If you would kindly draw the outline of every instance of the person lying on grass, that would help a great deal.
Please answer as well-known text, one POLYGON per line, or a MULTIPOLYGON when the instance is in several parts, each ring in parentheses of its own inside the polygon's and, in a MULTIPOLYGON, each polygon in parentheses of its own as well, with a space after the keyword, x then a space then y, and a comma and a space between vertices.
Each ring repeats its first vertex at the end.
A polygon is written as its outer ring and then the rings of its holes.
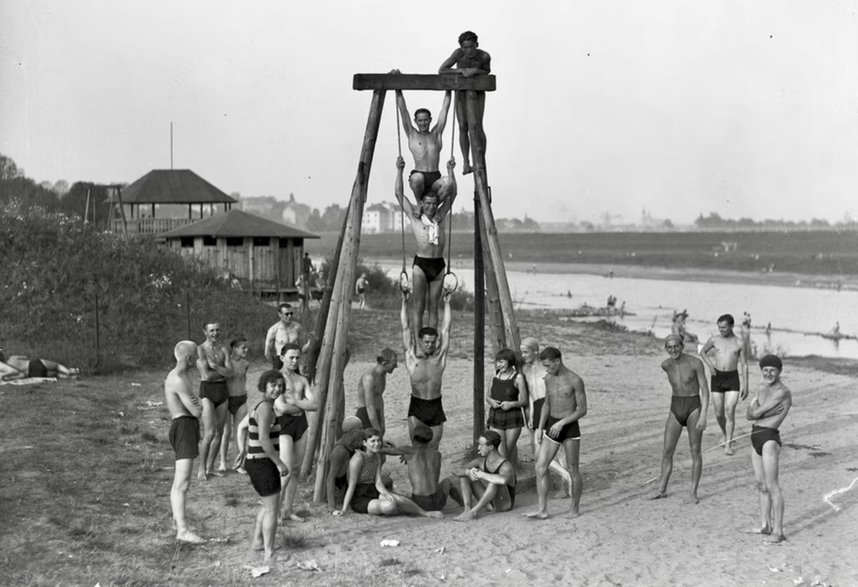
POLYGON ((34 358, 24 355, 12 355, 7 358, 0 348, 0 381, 21 379, 34 377, 45 378, 74 378, 81 373, 78 368, 70 368, 57 362, 38 358, 34 358))

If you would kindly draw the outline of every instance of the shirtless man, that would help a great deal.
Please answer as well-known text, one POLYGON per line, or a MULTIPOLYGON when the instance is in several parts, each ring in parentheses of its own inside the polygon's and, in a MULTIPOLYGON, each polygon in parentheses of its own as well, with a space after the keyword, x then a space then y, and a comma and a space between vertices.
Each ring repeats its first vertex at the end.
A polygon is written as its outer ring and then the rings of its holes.
MULTIPOLYGON (((441 74, 450 73, 459 74, 465 77, 471 77, 475 75, 488 75, 491 70, 491 58, 489 54, 478 48, 478 38, 476 34, 470 31, 464 31, 458 38, 459 48, 454 51, 449 58, 442 63, 437 73, 441 74)), ((469 174, 472 170, 470 162, 469 120, 466 105, 465 92, 459 92, 456 101, 456 111, 459 128, 459 140, 463 158, 463 174, 469 174)), ((485 91, 476 91, 476 110, 477 120, 473 122, 476 126, 485 153, 486 143, 486 137, 482 126, 482 122, 485 103, 485 91)))
POLYGON ((705 428, 709 401, 709 390, 702 361, 696 357, 683 353, 683 343, 678 335, 669 335, 665 340, 665 348, 669 357, 660 365, 667 375, 672 391, 671 404, 665 427, 659 491, 651 499, 667 498, 667 486, 672 470, 674 452, 683 427, 687 427, 692 459, 692 479, 691 502, 695 504, 699 502, 697 491, 702 472, 701 439, 705 428))
POLYGON ((450 339, 451 314, 450 299, 452 293, 448 292, 444 294, 444 318, 440 336, 434 328, 425 327, 420 330, 416 339, 412 337, 407 310, 407 294, 403 292, 401 315, 402 338, 405 349, 406 367, 409 373, 412 390, 408 413, 409 434, 413 435, 415 426, 421 423, 431 428, 433 435, 430 445, 437 448, 443 433, 443 424, 446 420, 441 398, 442 378, 445 368, 450 339))
MULTIPOLYGON (((288 303, 284 302, 278 305, 279 320, 269 328, 266 335, 264 356, 272 363, 272 367, 277 370, 282 370, 283 366, 281 359, 282 350, 283 346, 289 343, 296 343, 300 345, 300 341, 303 336, 303 329, 300 323, 293 320, 294 310, 288 303)), ((307 352, 311 341, 307 340, 302 351, 307 352)))
POLYGON ((80 374, 80 369, 70 368, 56 362, 44 359, 33 358, 23 355, 11 355, 7 359, 0 348, 0 381, 34 377, 45 378, 73 378, 80 374))
POLYGON ((362 273, 356 281, 355 289, 355 293, 358 297, 358 305, 359 309, 366 309, 366 291, 369 285, 366 273, 362 273))
POLYGON ((382 447, 379 452, 385 455, 399 455, 407 461, 408 474, 412 489, 411 500, 425 511, 435 511, 440 512, 446 504, 447 495, 452 495, 455 500, 462 504, 461 498, 458 494, 458 489, 454 489, 450 478, 439 481, 441 464, 441 454, 438 449, 430 445, 433 436, 430 428, 421 423, 414 427, 411 439, 412 446, 395 447, 395 446, 382 447))
POLYGON ((442 148, 442 138, 446 123, 452 95, 451 91, 446 91, 437 124, 429 130, 432 120, 430 111, 425 108, 418 108, 414 114, 414 127, 410 121, 410 116, 401 90, 396 90, 396 101, 401 117, 401 123, 408 141, 408 145, 414 160, 415 169, 410 172, 408 182, 416 201, 420 202, 427 193, 432 192, 438 195, 439 201, 443 203, 449 193, 451 186, 448 178, 443 178, 439 170, 439 164, 442 148))
POLYGON ((725 446, 725 455, 734 455, 732 444, 735 425, 735 412, 739 399, 744 400, 748 394, 748 366, 744 342, 733 333, 734 319, 729 313, 718 317, 717 324, 720 334, 712 337, 701 347, 700 356, 711 372, 711 391, 716 419, 722 432, 722 442, 725 446), (708 355, 714 351, 714 358, 708 355), (741 370, 737 369, 741 363, 741 370))
POLYGON ((479 513, 490 505, 495 512, 505 512, 514 508, 515 500, 516 479, 513 466, 498 450, 501 440, 500 434, 492 430, 485 430, 478 440, 477 449, 479 456, 471 461, 462 468, 453 471, 453 476, 459 479, 464 511, 454 519, 460 521, 469 521, 478 517, 479 513), (479 501, 472 505, 474 496, 479 501))
POLYGON ((779 380, 783 367, 781 359, 774 355, 766 355, 759 362, 762 375, 762 380, 757 390, 757 396, 748 407, 747 419, 754 422, 751 435, 751 441, 753 449, 751 454, 760 505, 761 527, 760 534, 771 535, 771 540, 776 543, 784 541, 783 524, 784 502, 778 479, 781 440, 778 429, 786 417, 791 407, 791 391, 779 380))
POLYGON ((355 415, 360 419, 364 428, 374 428, 380 430, 384 436, 385 430, 385 421, 383 395, 386 385, 386 376, 394 371, 398 365, 397 353, 389 348, 385 348, 380 353, 374 366, 362 375, 358 384, 357 410, 355 415))
POLYGON ((227 379, 233 375, 230 353, 220 341, 221 326, 218 322, 210 322, 205 325, 206 340, 197 347, 197 358, 196 365, 201 378, 199 395, 202 405, 203 435, 199 450, 200 460, 197 476, 199 480, 206 481, 209 474, 222 477, 224 473, 215 469, 215 464, 228 412, 228 402, 229 395, 227 379))
POLYGON ((536 481, 538 502, 537 509, 524 515, 529 518, 548 519, 548 496, 549 486, 548 472, 549 464, 561 446, 563 446, 566 459, 566 466, 572 480, 571 507, 568 518, 579 516, 579 506, 583 483, 579 469, 580 435, 579 420, 587 414, 587 404, 584 383, 582 379, 563 364, 560 350, 554 347, 546 347, 539 355, 540 362, 547 372, 545 377, 546 389, 545 401, 536 432, 537 441, 540 445, 536 465, 536 481))
MULTIPOLYGON (((231 436, 238 435, 238 427, 247 412, 246 404, 247 400, 246 381, 246 376, 249 365, 247 358, 249 352, 249 348, 246 338, 239 337, 230 342, 233 372, 231 376, 227 378, 228 399, 227 406, 227 414, 220 446, 220 463, 217 470, 224 473, 227 469, 227 458, 231 436)), ((233 468, 240 472, 244 472, 240 463, 233 468)))
POLYGON ((202 412, 200 400, 194 392, 188 371, 195 363, 197 356, 197 345, 191 341, 181 341, 174 348, 176 365, 167 375, 164 386, 165 392, 165 402, 171 416, 169 439, 175 453, 175 474, 170 496, 173 519, 177 529, 176 540, 197 544, 206 542, 189 528, 186 519, 186 500, 192 474, 194 460, 198 455, 198 445, 200 438, 199 418, 202 412))
POLYGON ((348 485, 347 475, 349 466, 349 462, 355 451, 362 447, 364 438, 362 422, 355 415, 344 418, 342 425, 343 434, 334 445, 328 456, 328 467, 326 479, 326 493, 328 505, 332 510, 336 508, 337 492, 344 493, 348 485))
MULTIPOLYGON (((274 411, 280 424, 279 455, 290 471, 298 471, 303 461, 306 444, 306 432, 308 428, 308 422, 305 412, 317 410, 318 405, 307 378, 297 372, 301 357, 301 350, 296 343, 288 343, 283 347, 281 357, 284 366, 282 371, 285 381, 285 392, 274 401, 274 411)), ((293 502, 298 486, 298 474, 290 475, 282 493, 282 520, 290 520, 303 523, 304 519, 293 513, 293 502)))
MULTIPOLYGON (((547 373, 545 369, 538 360, 539 350, 539 343, 534 337, 527 337, 521 341, 520 349, 522 358, 522 366, 521 371, 525 378, 528 388, 529 405, 526 409, 526 424, 531 433, 531 439, 534 461, 537 459, 539 444, 536 438, 536 428, 539 422, 545 399, 545 382, 544 378, 547 373)), ((549 468, 563 479, 567 495, 571 495, 572 491, 571 485, 572 481, 569 472, 558 460, 559 454, 555 454, 555 458, 551 460, 549 468)))
POLYGON ((455 162, 451 159, 447 165, 448 177, 453 184, 448 197, 440 206, 437 194, 429 193, 424 196, 421 207, 413 205, 404 194, 403 179, 404 160, 399 156, 396 163, 398 171, 395 183, 395 197, 408 217, 417 245, 417 250, 413 261, 412 274, 414 299, 412 308, 413 316, 412 322, 415 339, 423 325, 423 315, 428 306, 427 326, 437 328, 439 303, 442 293, 446 265, 443 257, 445 244, 445 234, 444 219, 451 208, 456 196, 456 185, 452 172, 455 162))

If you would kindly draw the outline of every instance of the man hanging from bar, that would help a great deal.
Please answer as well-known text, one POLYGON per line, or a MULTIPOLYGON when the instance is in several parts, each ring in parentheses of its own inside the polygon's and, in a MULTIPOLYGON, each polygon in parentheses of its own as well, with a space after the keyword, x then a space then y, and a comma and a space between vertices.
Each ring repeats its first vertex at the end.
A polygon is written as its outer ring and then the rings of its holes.
POLYGON ((418 334, 424 325, 423 315, 428 306, 427 326, 437 329, 439 305, 442 293, 446 266, 444 259, 445 229, 443 222, 454 202, 457 194, 457 186, 453 171, 456 160, 450 159, 447 164, 447 180, 450 186, 447 198, 441 204, 436 193, 430 192, 423 196, 422 203, 414 204, 405 196, 403 174, 405 160, 398 156, 396 164, 398 170, 395 183, 395 196, 409 221, 417 243, 417 249, 412 268, 413 296, 411 307, 412 316, 411 323, 414 341, 420 340, 418 334))
MULTIPOLYGON (((410 117, 402 91, 396 89, 396 100, 398 109, 401 115, 401 124, 407 138, 409 149, 414 159, 414 169, 410 172, 408 182, 416 201, 420 202, 426 193, 433 192, 438 196, 439 204, 443 203, 453 188, 450 183, 448 177, 442 177, 438 167, 443 145, 442 139, 451 102, 452 91, 446 91, 437 124, 429 130, 432 120, 430 111, 425 108, 418 108, 414 114, 414 126, 410 121, 410 117)), ((394 69, 391 73, 399 74, 399 70, 394 69)))
MULTIPOLYGON (((467 77, 490 74, 491 69, 491 58, 488 53, 478 48, 478 37, 473 31, 465 31, 458 37, 459 47, 441 64, 438 74, 455 73, 467 77)), ((463 159, 462 174, 471 174, 469 128, 469 124, 474 124, 485 153, 486 143, 486 137, 483 129, 482 122, 485 103, 485 91, 476 91, 476 120, 471 121, 467 115, 466 100, 466 91, 457 92, 456 111, 460 133, 459 138, 463 159)))

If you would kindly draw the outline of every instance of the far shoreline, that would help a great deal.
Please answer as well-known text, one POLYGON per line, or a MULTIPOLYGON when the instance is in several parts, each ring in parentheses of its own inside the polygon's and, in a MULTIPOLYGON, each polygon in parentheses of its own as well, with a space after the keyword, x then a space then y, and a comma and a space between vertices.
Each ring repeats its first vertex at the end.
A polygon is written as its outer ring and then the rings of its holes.
MULTIPOLYGON (((506 271, 566 274, 582 274, 603 276, 607 278, 613 272, 612 277, 619 278, 706 282, 718 284, 738 284, 837 290, 858 291, 858 276, 815 275, 777 272, 750 272, 696 268, 671 268, 667 267, 596 263, 532 263, 505 260, 504 264, 506 271)), ((460 268, 473 269, 474 261, 470 259, 453 259, 452 269, 460 268)), ((377 263, 398 263, 400 259, 391 257, 368 259, 363 264, 370 265, 377 263)))

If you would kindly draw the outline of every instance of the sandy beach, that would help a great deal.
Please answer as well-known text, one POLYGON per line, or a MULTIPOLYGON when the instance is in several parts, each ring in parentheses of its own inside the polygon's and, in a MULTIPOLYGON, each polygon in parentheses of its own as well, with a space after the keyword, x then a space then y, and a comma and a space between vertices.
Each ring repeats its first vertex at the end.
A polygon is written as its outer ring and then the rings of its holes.
MULTIPOLYGON (((350 585, 492 585, 497 584, 652 585, 798 584, 856 584, 858 573, 854 560, 858 522, 858 487, 823 501, 827 493, 849 486, 858 475, 858 399, 855 374, 829 374, 807 366, 793 367, 787 359, 783 379, 794 393, 794 407, 781 430, 783 441, 780 477, 786 505, 784 526, 788 541, 775 546, 765 542, 758 531, 758 505, 750 459, 749 426, 744 417, 737 419, 736 455, 724 456, 711 407, 704 439, 704 468, 698 505, 685 502, 690 486, 690 459, 685 432, 679 442, 667 500, 648 501, 657 488, 664 422, 669 406, 669 388, 660 367, 663 354, 660 341, 646 336, 612 332, 575 324, 540 325, 543 341, 565 349, 567 365, 582 376, 587 386, 589 413, 582 422, 581 470, 585 481, 580 518, 566 519, 569 502, 558 490, 550 503, 551 519, 538 522, 521 516, 535 505, 530 441, 523 435, 518 447, 523 460, 517 473, 522 483, 513 512, 486 515, 466 524, 450 519, 460 511, 452 502, 445 510, 448 519, 440 521, 400 517, 385 519, 352 513, 338 520, 324 505, 311 505, 312 485, 306 482, 295 503, 308 516, 305 524, 290 523, 285 531, 286 544, 274 569, 253 584, 350 585), (299 569, 309 561, 316 561, 318 572, 299 569), (381 540, 398 540, 396 547, 380 547, 381 540)), ((205 484, 191 485, 191 515, 199 531, 218 542, 182 552, 175 565, 221 565, 232 582, 251 581, 246 567, 257 562, 250 550, 251 525, 257 499, 245 477, 232 474, 205 484), (222 507, 224 492, 237 498, 231 507, 222 507)), ((454 343, 443 386, 448 419, 442 444, 444 474, 461 459, 472 440, 473 363, 466 358, 468 341, 459 336, 454 343)), ((389 379, 386 400, 389 440, 407 442, 408 375, 401 366, 389 379)), ((347 413, 354 410, 354 383, 372 359, 372 348, 362 348, 347 369, 347 413)), ((410 493, 404 466, 390 461, 386 466, 399 492, 410 493)), ((377 317, 370 311, 355 313, 357 324, 377 317)), ((256 365, 251 378, 257 377, 263 366, 256 365)), ((537 325, 522 323, 522 332, 537 325)), ((164 524, 169 523, 165 500, 164 524)))

